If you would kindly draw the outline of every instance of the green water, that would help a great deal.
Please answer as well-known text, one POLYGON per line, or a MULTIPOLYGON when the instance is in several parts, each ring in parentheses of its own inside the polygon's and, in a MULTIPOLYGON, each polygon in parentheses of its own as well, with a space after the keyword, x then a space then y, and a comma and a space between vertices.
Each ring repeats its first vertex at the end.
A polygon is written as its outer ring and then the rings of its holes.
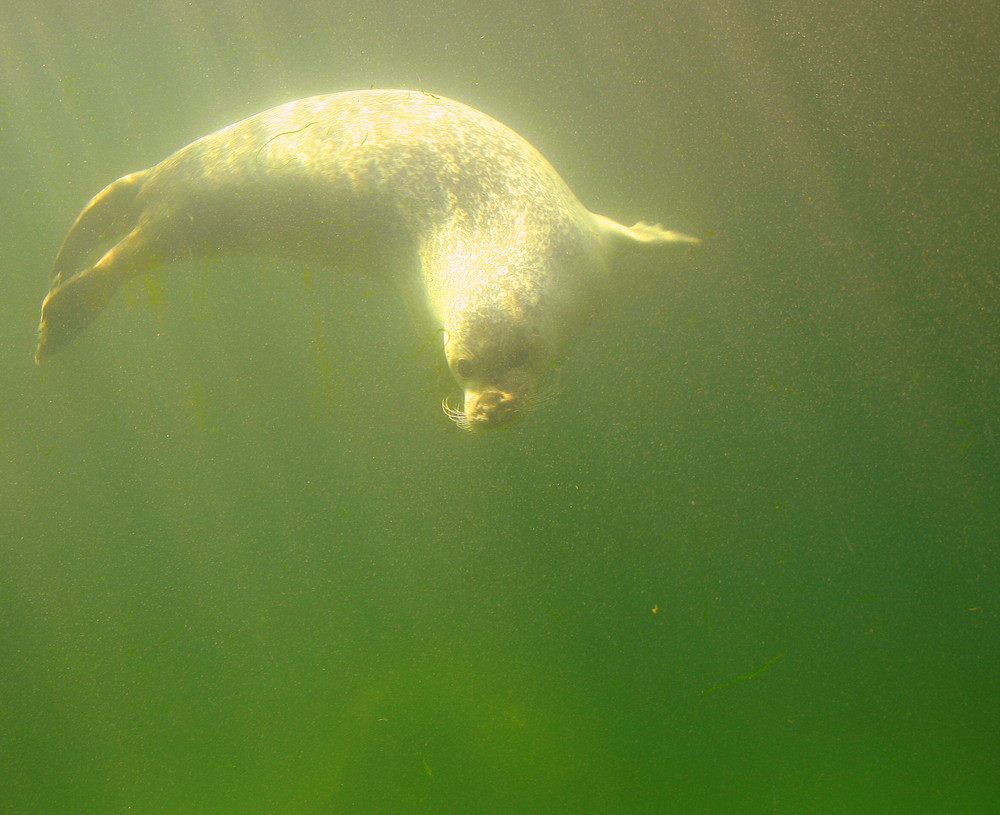
POLYGON ((8 1, 0 18, 0 261, 0 815, 299 815, 445 813, 616 815, 989 814, 1000 812, 1000 439, 996 11, 989 3, 930 4, 658 3, 110 2, 8 1), (119 175, 151 165, 198 136, 276 103, 315 93, 372 86, 411 86, 458 98, 511 124, 547 155, 590 208, 627 222, 648 218, 708 238, 700 253, 629 258, 602 312, 559 370, 560 397, 515 429, 477 437, 457 432, 438 407, 446 392, 434 352, 390 287, 337 270, 251 257, 181 263, 130 284, 84 336, 43 371, 31 362, 38 309, 60 239, 86 200, 119 175))

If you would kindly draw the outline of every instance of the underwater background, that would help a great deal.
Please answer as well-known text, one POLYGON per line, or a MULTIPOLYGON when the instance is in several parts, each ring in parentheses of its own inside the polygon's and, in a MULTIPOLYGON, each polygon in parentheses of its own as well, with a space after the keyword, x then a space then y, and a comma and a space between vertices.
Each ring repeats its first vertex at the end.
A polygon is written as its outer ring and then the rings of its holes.
POLYGON ((0 35, 0 815, 302 815, 439 813, 664 815, 993 814, 1000 812, 1000 357, 997 3, 983 2, 703 2, 424 2, 4 0, 0 35), (478 436, 458 431, 443 414, 439 339, 420 335, 393 287, 342 269, 257 257, 216 258, 166 266, 127 285, 86 333, 42 370, 32 362, 39 309, 61 238, 89 198, 119 176, 151 165, 198 137, 291 98, 368 87, 409 87, 459 99, 510 125, 540 149, 590 209, 628 223, 645 218, 706 239, 698 252, 638 255, 621 262, 608 302, 558 370, 559 397, 513 429, 478 436))

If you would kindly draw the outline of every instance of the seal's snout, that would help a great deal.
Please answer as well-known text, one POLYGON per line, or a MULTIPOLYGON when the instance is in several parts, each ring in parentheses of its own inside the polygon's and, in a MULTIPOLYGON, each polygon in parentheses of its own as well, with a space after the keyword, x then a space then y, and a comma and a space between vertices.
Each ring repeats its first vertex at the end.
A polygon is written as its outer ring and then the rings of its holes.
POLYGON ((490 385, 478 393, 468 392, 465 400, 466 416, 471 426, 498 426, 511 423, 521 417, 521 400, 513 393, 490 385))
POLYGON ((510 425, 520 420, 525 414, 524 410, 526 403, 525 396, 493 386, 488 386, 480 390, 466 390, 464 394, 464 403, 462 408, 453 408, 446 398, 442 404, 445 414, 463 430, 473 431, 510 425))

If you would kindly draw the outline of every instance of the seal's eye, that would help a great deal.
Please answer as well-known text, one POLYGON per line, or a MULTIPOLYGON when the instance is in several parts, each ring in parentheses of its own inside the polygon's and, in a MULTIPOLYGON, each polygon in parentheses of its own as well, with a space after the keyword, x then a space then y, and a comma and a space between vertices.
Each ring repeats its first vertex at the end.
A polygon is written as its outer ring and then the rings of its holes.
POLYGON ((466 357, 459 357, 454 363, 452 367, 455 374, 462 379, 468 379, 473 376, 475 368, 473 361, 466 357))

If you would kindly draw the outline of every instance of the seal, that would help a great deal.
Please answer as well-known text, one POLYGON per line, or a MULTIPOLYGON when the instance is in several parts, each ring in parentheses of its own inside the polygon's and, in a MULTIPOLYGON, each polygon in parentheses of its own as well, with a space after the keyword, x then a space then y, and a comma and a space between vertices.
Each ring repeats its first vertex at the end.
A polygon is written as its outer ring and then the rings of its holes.
POLYGON ((55 259, 50 290, 43 303, 36 360, 41 364, 94 321, 123 282, 162 263, 213 253, 258 252, 336 262, 337 266, 390 275, 420 297, 443 340, 447 365, 464 394, 460 408, 443 401, 444 411, 464 430, 511 424, 537 404, 544 375, 565 352, 610 282, 611 264, 624 250, 697 244, 696 238, 642 222, 629 227, 588 211, 539 152, 508 127, 461 103, 427 93, 402 90, 367 90, 311 97, 278 106, 199 139, 151 168, 121 177, 92 199, 75 221, 55 259))

